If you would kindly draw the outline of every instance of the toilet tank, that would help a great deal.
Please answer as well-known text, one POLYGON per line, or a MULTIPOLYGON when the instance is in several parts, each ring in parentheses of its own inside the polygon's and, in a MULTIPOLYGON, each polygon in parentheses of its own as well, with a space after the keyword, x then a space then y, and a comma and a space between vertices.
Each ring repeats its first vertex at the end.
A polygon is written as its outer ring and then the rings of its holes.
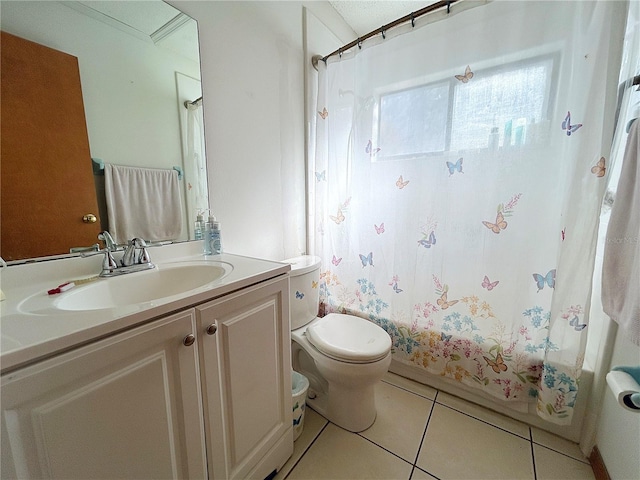
POLYGON ((303 326, 312 321, 318 315, 319 303, 319 282, 321 259, 316 256, 304 255, 297 257, 284 260, 282 262, 291 264, 290 279, 290 301, 291 329, 294 330, 303 326))

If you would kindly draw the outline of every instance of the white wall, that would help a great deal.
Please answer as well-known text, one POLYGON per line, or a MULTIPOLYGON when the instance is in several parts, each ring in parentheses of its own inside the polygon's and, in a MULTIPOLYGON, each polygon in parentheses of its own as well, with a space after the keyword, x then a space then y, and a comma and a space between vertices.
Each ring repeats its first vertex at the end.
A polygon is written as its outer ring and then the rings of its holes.
MULTIPOLYGON (((618 403, 608 388, 604 396, 598 429, 596 437, 596 442, 610 476, 614 480, 628 480, 640 478, 640 413, 625 410, 618 403)), ((616 338, 611 366, 640 366, 640 348, 625 338, 620 328, 616 338)))
POLYGON ((307 7, 333 27, 345 43, 356 37, 327 2, 307 2, 183 1, 171 0, 171 4, 198 21, 201 54, 203 97, 211 208, 222 224, 223 243, 226 252, 279 260, 305 252, 305 101, 304 64, 309 61, 304 52, 303 7, 307 7))

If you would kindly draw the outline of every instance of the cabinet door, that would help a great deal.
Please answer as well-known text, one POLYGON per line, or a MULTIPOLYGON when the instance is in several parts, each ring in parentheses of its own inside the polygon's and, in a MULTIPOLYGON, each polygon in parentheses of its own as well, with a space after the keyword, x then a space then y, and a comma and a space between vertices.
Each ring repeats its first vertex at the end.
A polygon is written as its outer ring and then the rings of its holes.
POLYGON ((252 287, 197 308, 201 348, 201 374, 205 406, 205 427, 207 438, 210 477, 231 479, 238 478, 264 478, 274 470, 281 467, 293 451, 291 396, 291 380, 288 278, 281 278, 252 287))
POLYGON ((183 339, 190 334, 195 335, 195 312, 191 309, 80 348, 3 376, 1 386, 2 478, 119 479, 206 478, 206 467, 197 344, 183 339))

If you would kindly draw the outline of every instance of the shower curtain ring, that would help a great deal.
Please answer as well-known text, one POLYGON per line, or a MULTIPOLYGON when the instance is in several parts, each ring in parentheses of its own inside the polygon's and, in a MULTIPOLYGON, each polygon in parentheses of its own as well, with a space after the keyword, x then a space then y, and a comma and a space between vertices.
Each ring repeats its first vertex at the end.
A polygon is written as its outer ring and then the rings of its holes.
POLYGON ((447 3, 447 14, 450 14, 450 7, 451 3, 449 0, 447 3))
POLYGON ((386 39, 385 30, 383 29, 381 29, 381 32, 383 40, 386 39))
POLYGON ((342 56, 342 51, 343 50, 339 49, 338 54, 339 54, 339 58, 343 57, 342 56))
POLYGON ((358 38, 358 42, 357 44, 359 49, 363 48, 362 47, 360 38, 358 38))
POLYGON ((411 12, 411 21, 412 27, 415 27, 415 19, 414 12, 411 12))

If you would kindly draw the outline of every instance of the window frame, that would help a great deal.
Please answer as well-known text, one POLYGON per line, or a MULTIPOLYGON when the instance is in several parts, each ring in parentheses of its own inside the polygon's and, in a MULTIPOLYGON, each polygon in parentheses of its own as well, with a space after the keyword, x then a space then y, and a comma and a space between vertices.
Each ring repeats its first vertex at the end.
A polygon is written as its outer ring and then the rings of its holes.
MULTIPOLYGON (((451 154, 459 154, 471 151, 486 151, 490 147, 451 150, 451 146, 453 130, 453 113, 456 89, 461 88, 466 84, 458 80, 452 74, 432 81, 406 86, 408 82, 402 82, 402 88, 387 87, 378 91, 375 95, 375 102, 372 125, 373 129, 372 136, 375 145, 379 145, 383 148, 377 154, 371 156, 371 162, 385 161, 423 159, 433 157, 442 157, 451 154), (381 124, 382 120, 381 109, 382 100, 384 96, 427 87, 448 85, 447 118, 445 126, 444 145, 444 150, 440 151, 418 152, 395 155, 385 155, 384 150, 384 145, 380 145, 381 124)), ((545 102, 542 107, 540 122, 549 121, 555 101, 559 71, 560 54, 556 52, 551 52, 488 67, 474 71, 474 77, 478 74, 487 77, 524 69, 524 68, 538 64, 550 64, 550 74, 547 78, 545 102)))

